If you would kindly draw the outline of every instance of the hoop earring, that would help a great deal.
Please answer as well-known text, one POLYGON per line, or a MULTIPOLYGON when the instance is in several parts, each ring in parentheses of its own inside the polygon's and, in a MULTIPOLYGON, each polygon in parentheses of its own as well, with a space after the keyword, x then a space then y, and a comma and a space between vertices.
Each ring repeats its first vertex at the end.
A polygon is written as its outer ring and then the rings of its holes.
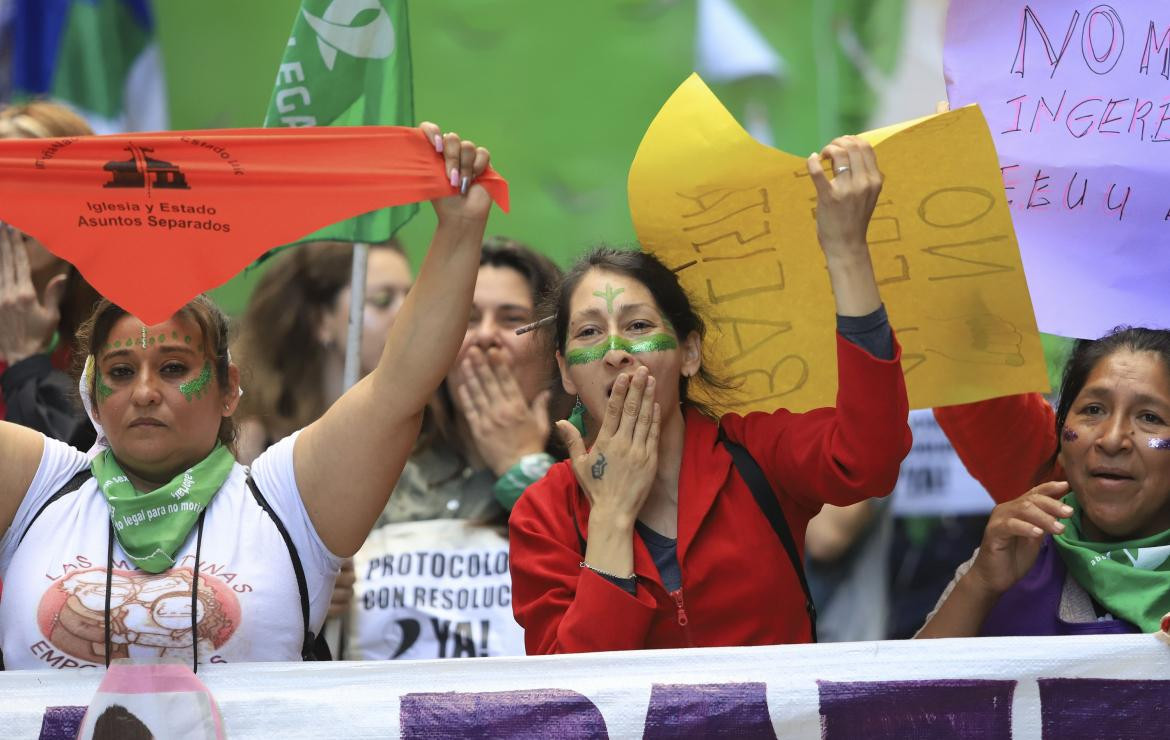
POLYGON ((567 420, 575 426, 583 438, 586 436, 585 416, 586 410, 578 395, 576 398, 575 404, 567 420))

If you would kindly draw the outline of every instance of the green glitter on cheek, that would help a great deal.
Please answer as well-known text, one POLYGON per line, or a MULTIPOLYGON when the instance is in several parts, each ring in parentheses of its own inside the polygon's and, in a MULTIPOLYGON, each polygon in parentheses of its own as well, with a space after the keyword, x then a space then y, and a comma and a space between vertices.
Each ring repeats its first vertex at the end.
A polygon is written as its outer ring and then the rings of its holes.
POLYGON ((203 368, 199 375, 195 378, 180 385, 179 389, 188 402, 201 397, 202 393, 206 388, 211 378, 211 366, 209 361, 205 361, 203 368))
POLYGON ((99 399, 103 401, 109 398, 109 396, 113 394, 113 389, 106 384, 99 368, 94 364, 95 382, 95 392, 99 399))
POLYGON ((632 354, 673 350, 678 347, 677 341, 673 336, 663 333, 657 333, 632 342, 623 338, 611 335, 607 340, 590 347, 574 349, 569 351, 565 357, 570 366, 584 364, 602 360, 607 353, 612 350, 620 350, 632 354))

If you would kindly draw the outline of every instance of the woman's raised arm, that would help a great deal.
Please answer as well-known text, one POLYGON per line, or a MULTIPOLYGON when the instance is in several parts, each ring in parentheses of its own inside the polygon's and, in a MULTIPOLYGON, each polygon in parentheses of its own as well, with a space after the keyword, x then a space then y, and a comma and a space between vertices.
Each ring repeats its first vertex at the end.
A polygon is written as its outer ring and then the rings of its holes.
POLYGON ((433 201, 439 223, 417 279, 391 329, 378 366, 334 403, 320 419, 304 429, 294 449, 295 476, 304 504, 322 540, 332 552, 346 557, 357 551, 384 506, 415 441, 425 405, 453 363, 465 334, 479 262, 479 253, 491 201, 486 189, 474 184, 474 178, 484 172, 489 162, 488 152, 450 132, 443 137, 436 125, 423 123, 419 134, 441 146, 444 172, 452 174, 452 195, 433 201), (466 177, 473 182, 465 195, 459 194, 459 183, 466 177))
POLYGON ((808 170, 818 195, 817 212, 817 233, 820 246, 825 255, 838 316, 866 316, 879 308, 881 302, 866 238, 866 233, 883 181, 873 149, 867 142, 851 135, 835 139, 818 154, 809 155, 808 170), (822 169, 821 158, 829 158, 835 176, 830 180, 822 169))
POLYGON ((31 429, 0 420, 0 467, 4 472, 0 477, 0 538, 6 533, 39 467, 44 447, 44 438, 42 434, 31 429))

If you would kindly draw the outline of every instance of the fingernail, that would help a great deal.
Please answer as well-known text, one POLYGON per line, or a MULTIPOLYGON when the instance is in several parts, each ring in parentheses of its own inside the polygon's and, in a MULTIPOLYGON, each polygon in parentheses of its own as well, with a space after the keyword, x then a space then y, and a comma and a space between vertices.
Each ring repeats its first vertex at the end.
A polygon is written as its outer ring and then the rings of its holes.
POLYGON ((1060 522, 1056 522, 1054 527, 1057 532, 1061 532, 1065 530, 1065 526, 1064 524, 1060 522))
POLYGON ((436 152, 442 153, 443 149, 442 138, 440 134, 435 134, 433 138, 433 142, 435 147, 436 152))
POLYGON ((1065 505, 1060 509, 1061 513, 1065 516, 1070 516, 1073 512, 1072 507, 1065 505))
POLYGON ((470 182, 470 178, 467 176, 462 176, 460 183, 460 194, 466 195, 469 189, 470 182))
POLYGON ((1042 535, 1043 531, 1038 527, 1033 527, 1033 533, 1037 535, 1042 535))
POLYGON ((458 169, 453 167, 450 172, 450 185, 453 187, 457 187, 459 184, 459 173, 458 169))

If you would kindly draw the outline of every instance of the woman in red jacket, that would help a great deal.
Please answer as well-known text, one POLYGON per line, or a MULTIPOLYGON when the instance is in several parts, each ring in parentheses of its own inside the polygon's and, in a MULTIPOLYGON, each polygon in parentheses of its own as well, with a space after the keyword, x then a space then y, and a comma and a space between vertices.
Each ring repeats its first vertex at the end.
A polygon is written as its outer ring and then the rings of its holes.
POLYGON ((598 250, 585 259, 565 278, 555 310, 557 357, 565 390, 578 395, 585 412, 585 437, 568 421, 557 424, 571 456, 526 490, 510 518, 513 606, 530 654, 666 647, 773 644, 809 641, 813 635, 797 570, 739 472, 721 436, 746 448, 762 470, 800 550, 807 521, 826 503, 844 505, 890 492, 910 443, 906 392, 895 343, 877 289, 865 235, 882 181, 872 149, 859 139, 844 136, 809 158, 808 169, 818 194, 817 227, 834 292, 838 321, 838 406, 799 414, 783 411, 714 417, 687 397, 688 379, 705 373, 701 363, 703 325, 672 272, 646 253, 598 250), (819 158, 831 158, 835 177, 827 179, 819 158))

